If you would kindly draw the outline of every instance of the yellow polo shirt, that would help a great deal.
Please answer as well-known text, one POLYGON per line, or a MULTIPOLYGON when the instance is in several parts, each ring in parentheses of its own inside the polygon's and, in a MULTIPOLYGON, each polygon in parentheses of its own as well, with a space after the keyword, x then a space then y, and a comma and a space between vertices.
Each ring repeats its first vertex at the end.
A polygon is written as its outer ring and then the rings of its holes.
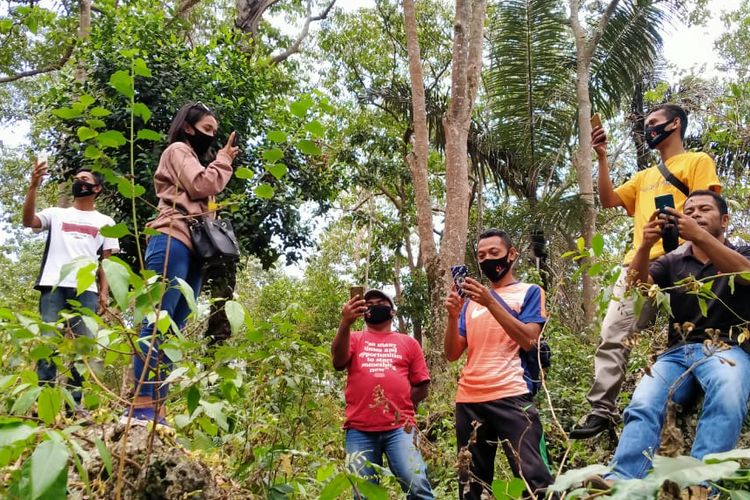
MULTIPOLYGON (((686 196, 664 178, 656 165, 641 171, 637 172, 632 178, 614 190, 623 203, 628 212, 634 219, 634 246, 629 250, 624 259, 624 264, 628 265, 632 260, 636 250, 642 242, 643 230, 656 208, 654 197, 665 194, 673 194, 676 211, 682 211, 686 196)), ((690 192, 709 189, 719 193, 721 189, 721 185, 716 173, 715 163, 709 155, 701 152, 686 152, 668 159, 665 164, 669 171, 687 186, 690 192)), ((650 254, 650 259, 654 260, 665 253, 660 239, 652 248, 650 254)))

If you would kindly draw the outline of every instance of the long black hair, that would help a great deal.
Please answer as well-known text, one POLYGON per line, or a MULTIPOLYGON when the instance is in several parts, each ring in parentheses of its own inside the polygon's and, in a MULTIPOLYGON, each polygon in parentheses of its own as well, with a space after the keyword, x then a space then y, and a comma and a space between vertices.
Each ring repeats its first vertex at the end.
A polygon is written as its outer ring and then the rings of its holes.
POLYGON ((168 143, 171 144, 177 142, 187 142, 188 137, 185 131, 185 123, 193 126, 205 116, 208 115, 217 118, 214 112, 204 104, 199 102, 189 102, 181 107, 173 119, 168 132, 168 143))

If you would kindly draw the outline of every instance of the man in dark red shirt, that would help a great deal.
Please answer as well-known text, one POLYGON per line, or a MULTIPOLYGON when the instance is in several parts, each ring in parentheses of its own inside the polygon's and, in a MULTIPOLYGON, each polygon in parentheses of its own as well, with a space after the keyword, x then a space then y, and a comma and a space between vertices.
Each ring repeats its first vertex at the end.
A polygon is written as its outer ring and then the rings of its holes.
POLYGON ((346 453, 354 456, 351 464, 357 473, 376 483, 377 478, 373 465, 382 466, 383 453, 388 459, 388 464, 409 499, 432 499, 433 495, 422 456, 415 444, 416 435, 414 417, 416 405, 427 396, 430 379, 422 350, 417 341, 407 335, 392 330, 394 304, 390 297, 380 290, 369 290, 364 297, 356 296, 344 305, 339 329, 332 343, 332 361, 337 370, 347 370, 346 403, 346 453), (364 331, 350 332, 351 326, 361 316, 366 324, 364 331))

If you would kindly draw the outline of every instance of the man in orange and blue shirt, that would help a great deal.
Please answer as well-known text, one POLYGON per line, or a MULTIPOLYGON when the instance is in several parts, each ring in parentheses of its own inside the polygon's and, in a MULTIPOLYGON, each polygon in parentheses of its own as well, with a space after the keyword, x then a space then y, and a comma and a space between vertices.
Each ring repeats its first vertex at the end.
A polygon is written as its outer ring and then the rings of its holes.
POLYGON ((491 283, 490 289, 468 276, 464 281, 462 292, 469 301, 465 304, 457 290, 452 290, 445 303, 449 318, 444 341, 444 352, 449 361, 456 361, 467 350, 467 360, 460 376, 456 398, 456 430, 459 453, 467 449, 471 455, 471 465, 459 471, 459 494, 461 499, 479 499, 491 492, 497 446, 501 442, 514 475, 523 477, 535 495, 542 496, 545 489, 552 482, 540 419, 526 380, 520 354, 537 346, 546 315, 544 293, 540 286, 519 282, 515 278, 511 267, 519 255, 506 232, 493 229, 480 234, 478 241, 478 257, 480 268, 491 283))

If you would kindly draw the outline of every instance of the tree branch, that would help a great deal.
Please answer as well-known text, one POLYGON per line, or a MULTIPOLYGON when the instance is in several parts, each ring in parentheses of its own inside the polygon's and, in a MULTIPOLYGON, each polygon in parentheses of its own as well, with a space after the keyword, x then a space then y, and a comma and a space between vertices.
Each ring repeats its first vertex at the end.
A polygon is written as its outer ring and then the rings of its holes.
POLYGON ((177 18, 185 19, 190 10, 199 3, 202 1, 200 0, 180 0, 176 14, 177 18))
POLYGON ((618 6, 619 0, 611 0, 599 21, 596 28, 592 34, 591 38, 588 43, 588 47, 589 55, 593 55, 594 52, 605 30, 612 15, 618 6))
POLYGON ((299 52, 302 41, 306 38, 309 32, 309 27, 312 22, 320 21, 326 19, 337 0, 332 0, 324 10, 323 12, 316 16, 311 16, 312 0, 308 0, 307 6, 306 17, 303 27, 298 37, 290 47, 284 51, 276 55, 271 56, 271 61, 274 65, 284 61, 292 55, 299 52))
POLYGON ((61 59, 54 63, 40 68, 21 72, 3 77, 0 77, 0 84, 13 82, 24 78, 34 76, 40 74, 52 72, 60 69, 65 65, 72 55, 74 44, 71 44, 67 49, 65 53, 61 58, 61 59))

